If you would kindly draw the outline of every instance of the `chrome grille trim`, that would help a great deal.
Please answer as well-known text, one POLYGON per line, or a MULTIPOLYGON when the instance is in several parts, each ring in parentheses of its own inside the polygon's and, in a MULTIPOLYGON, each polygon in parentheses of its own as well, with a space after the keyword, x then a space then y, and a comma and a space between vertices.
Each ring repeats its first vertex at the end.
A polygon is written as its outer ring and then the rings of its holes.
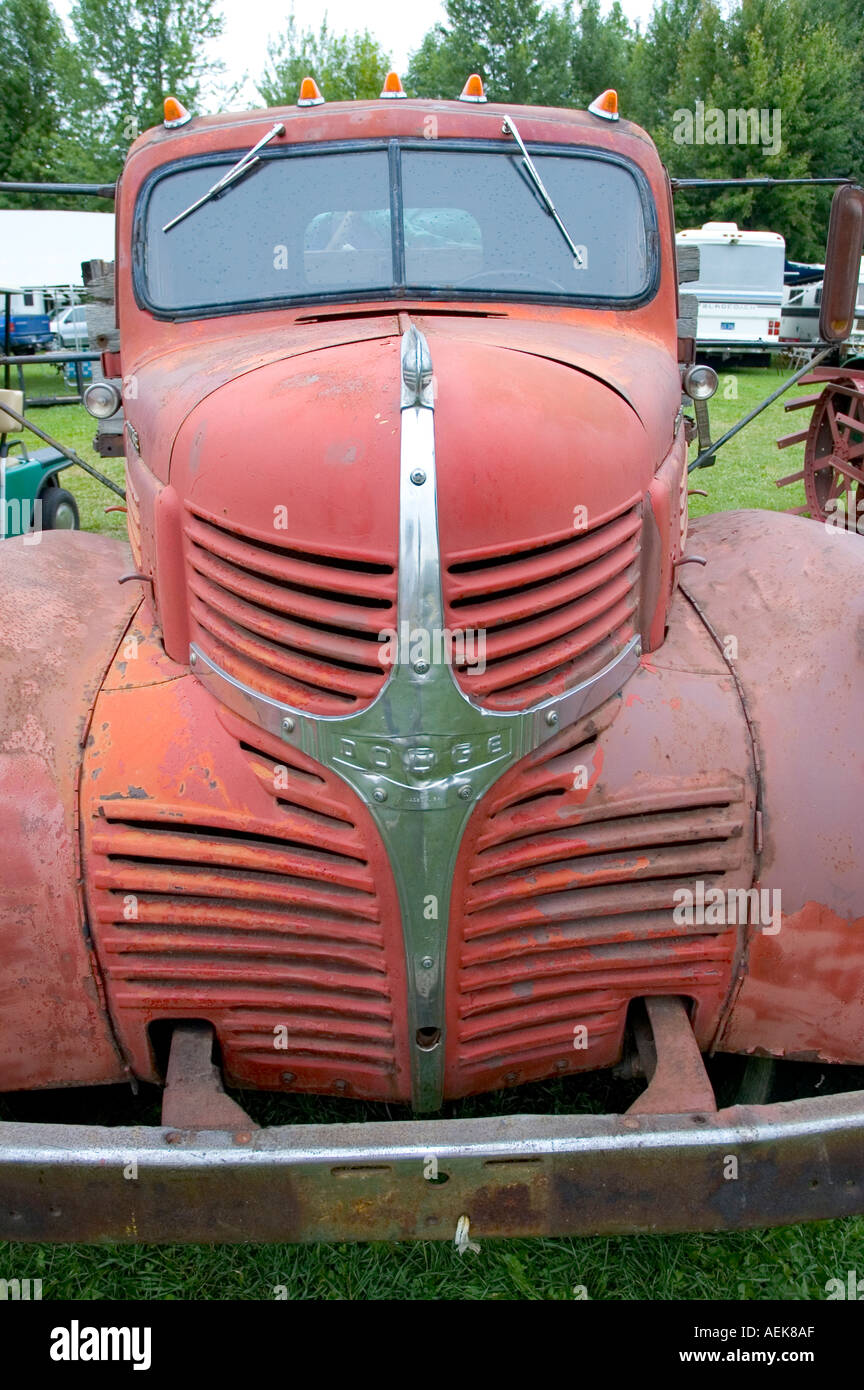
MULTIPOLYGON (((317 715, 285 705, 242 684, 216 665, 196 644, 190 648, 191 669, 215 698, 241 716, 284 739, 342 777, 362 799, 375 819, 389 856, 400 898, 407 965, 412 1053, 412 1098, 417 1112, 438 1110, 443 1096, 445 955, 450 911, 450 889, 462 835, 476 803, 505 770, 564 727, 577 721, 617 693, 641 665, 641 641, 635 635, 615 658, 583 683, 522 711, 502 711, 480 707, 462 691, 446 662, 423 669, 399 657, 378 696, 363 710, 342 715, 317 715), (427 1047, 414 1044, 421 1030, 435 1030, 438 1039, 427 1047)), ((397 629, 445 629, 437 514, 432 361, 426 339, 413 325, 403 334, 401 360, 400 546, 397 629)))

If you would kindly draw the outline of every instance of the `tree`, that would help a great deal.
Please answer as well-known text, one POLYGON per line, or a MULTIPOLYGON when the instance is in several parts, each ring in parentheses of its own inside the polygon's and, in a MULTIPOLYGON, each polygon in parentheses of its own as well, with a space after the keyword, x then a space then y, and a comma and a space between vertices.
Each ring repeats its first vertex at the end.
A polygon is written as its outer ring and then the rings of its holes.
MULTIPOLYGON (((47 0, 3 0, 0 4, 0 26, 4 39, 3 79, 0 83, 0 179, 7 181, 49 181, 60 176, 63 164, 59 143, 64 108, 65 84, 71 60, 71 50, 61 24, 47 0)), ((20 205, 20 199, 3 197, 3 205, 20 205)), ((27 206, 39 205, 29 198, 27 206)))
POLYGON ((292 13, 282 36, 268 46, 268 66, 256 86, 264 103, 269 106, 295 104, 302 78, 309 75, 314 78, 328 101, 378 98, 390 64, 390 58, 367 30, 351 35, 338 35, 331 32, 325 19, 317 33, 311 29, 300 30, 292 13))
POLYGON ((216 0, 76 0, 71 16, 76 39, 78 67, 69 102, 72 119, 80 123, 84 160, 105 178, 119 172, 128 146, 140 131, 161 122, 163 97, 171 93, 192 110, 199 103, 204 75, 210 76, 222 66, 206 60, 206 44, 220 34, 224 21, 215 9, 216 0))
POLYGON ((707 28, 712 31, 721 17, 716 5, 705 5, 705 0, 662 0, 653 9, 645 32, 635 39, 631 60, 627 113, 640 124, 649 130, 670 119, 672 109, 680 105, 677 79, 679 67, 694 32, 707 28))
POLYGON ((482 75, 489 99, 517 104, 564 105, 571 104, 572 76, 570 66, 573 31, 572 9, 568 2, 562 8, 545 10, 534 0, 445 0, 447 23, 434 25, 410 61, 405 85, 413 95, 447 99, 457 97, 471 71, 482 75))
MULTIPOLYGON (((685 45, 664 108, 663 118, 651 131, 673 174, 707 177, 819 177, 861 172, 861 102, 858 83, 858 57, 842 40, 835 26, 821 17, 808 0, 743 0, 725 21, 714 3, 705 3, 685 45), (741 117, 737 115, 734 139, 728 113, 760 112, 762 126, 758 140, 740 138, 741 117), (707 115, 702 138, 688 139, 682 113, 695 110, 699 101, 707 115), (722 115, 710 129, 711 111, 722 115), (830 74, 830 89, 826 91, 826 74, 830 74)), ((782 188, 732 188, 715 194, 677 200, 678 225, 691 225, 709 218, 738 221, 743 226, 781 231, 793 258, 820 259, 823 253, 831 190, 782 188)))
POLYGON ((582 0, 572 39, 570 66, 574 104, 584 106, 610 86, 619 91, 626 114, 630 115, 631 70, 636 37, 619 3, 615 0, 606 16, 601 15, 599 0, 582 0))

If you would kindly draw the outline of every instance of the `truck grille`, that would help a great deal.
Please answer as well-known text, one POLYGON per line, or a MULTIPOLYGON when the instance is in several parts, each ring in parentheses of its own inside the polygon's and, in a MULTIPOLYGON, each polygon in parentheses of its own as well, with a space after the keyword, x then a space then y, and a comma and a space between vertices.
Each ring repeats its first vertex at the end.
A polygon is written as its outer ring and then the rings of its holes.
POLYGON ((539 546, 450 562, 446 568, 445 598, 448 626, 453 630, 485 635, 485 670, 466 641, 467 660, 454 664, 454 671, 466 695, 491 708, 520 709, 557 694, 589 678, 617 655, 635 632, 633 617, 637 607, 641 520, 639 504, 603 524, 539 546))
POLYGON ((281 702, 319 714, 345 714, 374 700, 388 673, 379 632, 395 628, 397 579, 394 565, 314 554, 264 541, 193 510, 186 525, 192 637, 215 663, 246 685, 281 702))
POLYGON ((228 1079, 235 1085, 397 1099, 407 1095, 405 989, 399 916, 391 875, 366 814, 339 780, 298 753, 278 747, 240 721, 233 721, 247 766, 272 799, 272 815, 262 817, 247 809, 216 809, 186 802, 111 797, 97 801, 91 823, 94 870, 91 883, 93 932, 120 1036, 130 1044, 139 1075, 149 1072, 147 1029, 157 1019, 205 1018, 215 1027, 228 1079))
POLYGON ((741 843, 746 817, 743 783, 727 775, 712 781, 681 783, 670 791, 621 801, 574 788, 574 766, 603 765, 595 737, 578 744, 570 730, 508 772, 485 799, 469 825, 456 869, 449 944, 447 1095, 458 1096, 571 1071, 611 1066, 619 1059, 628 1004, 640 995, 672 992, 695 1000, 694 1027, 709 1040, 729 988, 737 928, 673 922, 674 890, 684 887, 750 887, 750 865, 741 843))

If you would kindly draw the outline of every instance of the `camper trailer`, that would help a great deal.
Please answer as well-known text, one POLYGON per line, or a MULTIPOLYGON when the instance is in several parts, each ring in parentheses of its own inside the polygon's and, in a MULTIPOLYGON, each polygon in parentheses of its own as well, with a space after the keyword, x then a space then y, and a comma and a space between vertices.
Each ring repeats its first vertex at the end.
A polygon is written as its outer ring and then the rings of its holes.
POLYGON ((700 252, 700 278, 687 288, 698 300, 697 342, 703 354, 721 353, 724 358, 740 354, 769 353, 779 348, 784 282, 785 240, 778 232, 740 230, 735 222, 708 222, 700 228, 683 230, 675 236, 679 247, 697 245, 700 252))

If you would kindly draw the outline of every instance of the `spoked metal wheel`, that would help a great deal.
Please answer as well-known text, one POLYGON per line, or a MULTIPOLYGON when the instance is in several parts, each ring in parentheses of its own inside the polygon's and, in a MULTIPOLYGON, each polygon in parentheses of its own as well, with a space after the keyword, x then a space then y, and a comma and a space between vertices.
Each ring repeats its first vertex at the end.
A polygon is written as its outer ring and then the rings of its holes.
POLYGON ((804 485, 808 506, 813 517, 820 520, 836 519, 843 512, 850 519, 848 524, 854 529, 857 518, 864 516, 864 382, 849 378, 827 384, 814 410, 805 444, 804 485))

